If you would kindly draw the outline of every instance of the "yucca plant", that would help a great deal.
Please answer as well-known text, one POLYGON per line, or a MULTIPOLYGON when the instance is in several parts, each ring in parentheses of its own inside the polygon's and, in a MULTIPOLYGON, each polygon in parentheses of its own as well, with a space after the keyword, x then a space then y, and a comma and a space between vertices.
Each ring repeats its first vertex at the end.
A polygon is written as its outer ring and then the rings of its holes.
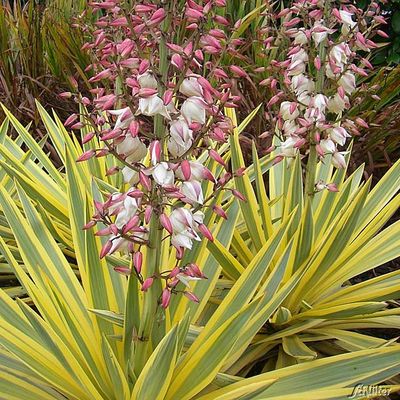
MULTIPOLYGON (((7 399, 238 399, 345 398, 353 393, 353 387, 359 383, 374 384, 387 380, 392 390, 398 389, 394 377, 400 370, 399 345, 353 331, 360 328, 397 326, 397 309, 387 309, 387 301, 396 297, 397 273, 345 288, 340 285, 356 274, 396 256, 398 245, 397 224, 375 236, 395 207, 395 200, 389 201, 398 185, 398 164, 368 196, 366 184, 358 188, 360 173, 345 180, 343 170, 335 177, 340 193, 317 193, 312 204, 303 197, 298 163, 287 169, 281 164, 273 165, 273 156, 258 160, 234 184, 248 197, 245 204, 229 198, 220 199, 229 220, 210 222, 216 241, 196 243, 190 253, 209 280, 193 284, 192 290, 202 300, 198 304, 176 296, 164 315, 160 311, 152 317, 162 328, 162 338, 146 338, 150 343, 148 360, 138 374, 132 359, 141 339, 134 334, 145 317, 143 295, 133 274, 127 280, 109 267, 128 263, 123 257, 114 255, 102 260, 98 258, 102 240, 81 228, 91 213, 92 198, 101 197, 101 191, 117 183, 116 176, 104 178, 107 158, 95 159, 88 165, 76 165, 74 160, 82 151, 78 143, 70 138, 60 122, 40 109, 50 137, 64 162, 65 170, 57 171, 38 143, 34 142, 26 129, 6 110, 8 119, 20 135, 15 141, 6 136, 8 120, 1 128, 1 186, 2 232, 0 243, 4 269, 17 277, 26 294, 12 299, 5 290, 1 291, 0 314, 1 371, 0 394, 7 399), (262 179, 265 172, 269 175, 269 199, 262 179), (340 352, 346 353, 323 359, 308 361, 340 352), (20 148, 23 142, 29 150, 25 154, 20 148)), ((247 119, 235 131, 230 146, 222 148, 222 155, 236 166, 242 163, 238 139, 247 119)), ((165 246, 158 262, 169 265, 171 258, 165 246)), ((320 164, 319 175, 328 175, 330 168, 320 164)), ((208 165, 213 169, 215 162, 211 160, 208 165)))
MULTIPOLYGON (((328 161, 319 163, 316 176, 318 181, 334 183, 340 192, 324 190, 309 197, 303 190, 303 179, 299 159, 290 164, 278 164, 269 169, 267 177, 263 176, 260 164, 254 151, 255 187, 252 186, 248 177, 239 178, 236 183, 249 202, 240 204, 242 213, 233 236, 232 246, 229 251, 216 241, 208 245, 222 266, 228 279, 235 281, 243 279, 243 271, 247 272, 247 266, 264 257, 263 266, 259 278, 263 282, 260 291, 289 283, 300 273, 301 278, 243 355, 231 365, 230 372, 248 372, 256 363, 256 355, 259 351, 262 367, 265 371, 326 355, 383 345, 386 340, 371 335, 371 329, 381 329, 384 335, 387 329, 398 328, 400 310, 395 300, 399 294, 399 270, 352 285, 352 279, 399 256, 399 222, 386 225, 399 207, 400 161, 396 163, 371 191, 370 180, 362 183, 363 165, 346 178, 346 170, 333 171, 328 161)), ((243 161, 237 141, 231 141, 232 162, 234 166, 243 165, 243 161)))

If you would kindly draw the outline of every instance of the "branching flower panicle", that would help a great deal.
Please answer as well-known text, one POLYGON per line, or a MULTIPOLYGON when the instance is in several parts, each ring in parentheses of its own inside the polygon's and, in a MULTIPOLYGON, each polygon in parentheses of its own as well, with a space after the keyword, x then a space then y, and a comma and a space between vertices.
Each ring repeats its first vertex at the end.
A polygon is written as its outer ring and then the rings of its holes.
MULTIPOLYGON (((231 39, 233 30, 228 20, 220 16, 220 8, 226 6, 223 0, 212 0, 200 2, 189 0, 181 7, 179 2, 170 2, 161 8, 158 2, 137 2, 132 9, 116 0, 88 3, 99 16, 94 25, 86 25, 78 19, 76 25, 87 33, 89 41, 83 46, 91 56, 92 62, 88 67, 91 99, 78 93, 72 94, 85 110, 83 116, 73 115, 64 122, 67 127, 79 129, 85 126, 91 131, 83 140, 89 144, 95 139, 102 146, 86 151, 77 161, 86 161, 93 157, 113 156, 117 161, 107 174, 121 173, 128 190, 109 194, 105 202, 95 204, 96 213, 86 227, 100 223, 106 226, 95 234, 108 237, 99 256, 104 257, 117 251, 131 253, 134 268, 145 292, 155 280, 162 277, 162 272, 146 278, 142 277, 137 259, 142 246, 152 246, 149 239, 151 219, 157 219, 157 229, 163 231, 162 240, 168 239, 175 248, 177 262, 182 259, 184 252, 203 237, 213 241, 211 230, 204 222, 204 208, 215 206, 214 199, 223 190, 229 190, 226 185, 233 176, 218 150, 226 141, 233 128, 230 119, 224 115, 224 108, 237 107, 241 97, 232 94, 233 80, 246 74, 241 68, 232 66, 226 70, 220 64, 224 56, 236 53, 241 42, 240 38, 231 39), (222 178, 215 177, 195 156, 207 150, 210 157, 223 166, 225 173, 222 178), (212 196, 205 197, 202 189, 206 180, 213 184, 212 196)), ((177 292, 175 285, 191 277, 202 278, 202 273, 193 274, 194 267, 184 269, 168 280, 160 300, 164 307, 169 304, 170 294, 177 292)), ((217 204, 213 209, 218 216, 227 217, 217 204)), ((116 270, 126 275, 125 268, 116 270)), ((192 292, 187 298, 196 300, 192 292)))

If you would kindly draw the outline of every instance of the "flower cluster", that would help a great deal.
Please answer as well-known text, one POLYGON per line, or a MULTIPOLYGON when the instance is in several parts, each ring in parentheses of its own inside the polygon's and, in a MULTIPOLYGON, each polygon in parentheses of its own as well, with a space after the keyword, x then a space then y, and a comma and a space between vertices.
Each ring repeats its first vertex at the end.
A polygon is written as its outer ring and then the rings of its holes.
POLYGON ((358 134, 358 126, 369 127, 360 117, 353 120, 345 116, 351 105, 352 98, 359 90, 356 84, 357 76, 365 77, 372 66, 368 60, 368 55, 377 45, 369 38, 377 34, 383 36, 387 35, 376 28, 386 20, 379 15, 380 9, 378 2, 372 2, 365 12, 349 2, 341 2, 340 8, 335 8, 332 2, 298 0, 291 7, 283 9, 278 14, 269 13, 272 21, 271 26, 263 29, 263 40, 267 52, 283 43, 288 43, 286 57, 280 60, 273 60, 267 70, 270 75, 260 83, 270 88, 272 95, 268 102, 268 116, 274 122, 275 132, 281 140, 277 153, 276 163, 284 158, 293 159, 302 150, 311 152, 315 147, 318 157, 323 158, 328 154, 332 155, 331 162, 337 169, 345 166, 345 151, 340 150, 352 134, 358 134), (280 28, 273 29, 278 23, 280 28))
MULTIPOLYGON (((83 143, 101 143, 82 154, 77 161, 86 161, 93 157, 113 156, 116 162, 107 174, 121 173, 127 189, 107 196, 105 203, 95 203, 96 212, 86 229, 100 223, 106 226, 96 233, 108 238, 101 252, 101 258, 118 251, 129 252, 134 260, 143 245, 150 245, 151 221, 157 221, 153 228, 164 233, 161 240, 168 239, 176 251, 177 262, 182 259, 185 249, 191 249, 194 241, 199 241, 203 237, 213 241, 212 231, 204 224, 204 208, 213 207, 215 213, 225 218, 224 211, 213 202, 220 190, 231 190, 235 196, 242 198, 242 194, 226 187, 229 180, 241 171, 232 172, 218 151, 232 130, 232 123, 224 114, 224 108, 236 107, 241 98, 232 93, 233 79, 247 76, 241 68, 233 66, 226 70, 220 66, 221 57, 238 52, 242 39, 231 39, 225 32, 230 25, 229 21, 220 15, 219 9, 225 5, 225 0, 210 0, 197 3, 191 0, 182 5, 178 2, 171 2, 162 7, 157 2, 137 1, 131 10, 117 0, 88 3, 100 16, 93 26, 84 24, 82 18, 74 24, 86 32, 89 39, 84 46, 93 61, 85 71, 90 72, 91 96, 86 97, 78 93, 63 93, 62 97, 71 97, 84 106, 84 116, 73 115, 64 122, 66 126, 76 130, 86 126, 90 132, 83 139, 83 143), (203 152, 208 152, 208 156, 223 167, 222 175, 216 176, 195 158, 203 152), (212 183, 212 194, 205 198, 203 191, 208 182, 212 183)), ((200 272, 193 273, 193 267, 170 276, 166 289, 171 293, 182 276, 201 278, 200 272)), ((160 278, 161 273, 144 279, 137 267, 136 271, 145 291, 151 279, 160 278)))

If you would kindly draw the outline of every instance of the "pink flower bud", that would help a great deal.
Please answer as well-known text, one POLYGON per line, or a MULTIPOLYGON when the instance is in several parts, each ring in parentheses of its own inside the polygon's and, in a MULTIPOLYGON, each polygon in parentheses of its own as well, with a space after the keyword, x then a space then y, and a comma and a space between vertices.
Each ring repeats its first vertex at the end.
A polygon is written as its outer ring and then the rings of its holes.
POLYGON ((338 21, 342 21, 342 18, 338 9, 337 8, 333 8, 333 10, 331 11, 333 15, 338 21))
POLYGON ((139 67, 138 71, 140 75, 144 74, 148 69, 150 64, 148 60, 147 59, 143 59, 145 60, 142 60, 139 66, 139 67))
POLYGON ((247 202, 247 199, 246 198, 242 193, 235 189, 233 189, 232 192, 233 196, 237 198, 242 201, 247 202))
POLYGON ((194 23, 192 23, 186 26, 187 31, 188 30, 197 30, 198 28, 198 24, 194 23))
POLYGON ((316 147, 317 154, 321 157, 325 157, 324 156, 325 153, 320 144, 317 144, 316 147))
POLYGON ((76 90, 78 87, 78 83, 76 79, 72 76, 69 76, 68 79, 72 87, 73 86, 76 90))
POLYGON ((61 94, 60 92, 58 96, 63 99, 70 99, 72 97, 72 93, 70 92, 62 92, 61 94))
POLYGON ((228 219, 227 216, 227 214, 225 212, 220 206, 214 205, 213 207, 213 211, 219 216, 226 220, 228 219))
POLYGON ((190 271, 191 275, 200 278, 204 279, 203 278, 207 279, 205 275, 204 275, 200 269, 197 264, 193 263, 190 263, 187 269, 190 271))
POLYGON ((190 180, 191 176, 191 168, 190 164, 188 160, 183 160, 180 166, 181 168, 182 173, 185 180, 190 180))
POLYGON ((284 17, 290 13, 290 9, 288 8, 286 8, 282 10, 276 15, 276 18, 280 18, 284 17))
POLYGON ((92 140, 95 135, 95 133, 93 132, 91 132, 84 136, 83 140, 82 138, 82 143, 85 144, 91 140, 92 140))
POLYGON ((144 217, 145 223, 147 224, 149 223, 153 212, 153 208, 151 206, 147 206, 145 210, 144 217))
MULTIPOLYGON (((123 27, 128 25, 127 19, 124 17, 119 17, 110 22, 110 26, 117 27, 123 27)), ((122 53, 121 55, 123 55, 122 53)))
POLYGON ((139 251, 138 251, 134 253, 133 258, 133 263, 134 267, 138 274, 140 274, 142 267, 143 260, 143 256, 141 252, 139 251))
POLYGON ((127 196, 137 199, 139 199, 143 197, 143 193, 142 191, 138 189, 136 189, 129 191, 127 194, 127 196))
POLYGON ((215 182, 216 180, 214 176, 209 169, 205 167, 203 171, 203 178, 212 182, 215 182))
POLYGON ((196 49, 194 54, 197 59, 202 62, 204 60, 204 56, 202 51, 200 49, 196 49))
POLYGON ((140 216, 134 215, 124 226, 122 230, 122 234, 126 234, 128 232, 133 228, 137 226, 140 220, 139 217, 140 216))
POLYGON ((99 73, 93 77, 89 79, 89 82, 96 82, 111 77, 112 73, 110 69, 108 68, 99 73))
POLYGON ((157 89, 149 88, 141 88, 138 93, 139 96, 143 98, 145 98, 153 96, 158 93, 158 91, 157 89))
POLYGON ((106 133, 101 136, 101 140, 104 141, 114 139, 120 137, 123 133, 121 129, 117 128, 117 129, 112 130, 106 133))
POLYGON ((103 246, 100 253, 100 259, 104 258, 110 251, 112 247, 112 241, 110 240, 108 240, 103 246))
POLYGON ((214 76, 218 79, 228 79, 228 75, 220 68, 215 68, 214 71, 214 76))
POLYGON ((209 156, 213 159, 218 163, 226 168, 227 168, 227 166, 225 162, 222 158, 218 153, 218 152, 213 149, 210 149, 209 152, 209 156))
POLYGON ((185 16, 191 20, 195 20, 196 21, 202 18, 203 16, 203 12, 196 10, 192 8, 186 8, 185 15, 185 16))
POLYGON ((161 302, 161 306, 165 309, 167 308, 170 302, 171 297, 171 293, 169 289, 170 288, 164 288, 163 293, 162 291, 161 302))
POLYGON ((230 22, 225 18, 221 16, 217 15, 214 17, 214 21, 221 25, 225 26, 229 26, 230 24, 230 22))
POLYGON ((75 161, 79 162, 86 161, 93 157, 96 153, 93 149, 86 151, 75 161))
POLYGON ((154 278, 152 277, 147 278, 145 281, 144 281, 142 285, 141 290, 142 291, 146 292, 152 285, 154 281, 154 278))
POLYGON ((361 118, 359 117, 358 116, 355 120, 356 123, 360 126, 365 128, 369 128, 369 126, 367 122, 361 118))
POLYGON ((128 129, 130 133, 133 138, 137 137, 137 136, 139 132, 139 125, 138 121, 134 120, 129 124, 129 128, 128 129))
POLYGON ((184 62, 182 56, 178 54, 173 54, 171 58, 171 64, 177 68, 181 70, 184 68, 184 62))
POLYGON ((110 234, 111 232, 111 231, 110 227, 106 227, 106 228, 101 229, 96 232, 95 235, 96 236, 106 236, 110 234))
POLYGON ((151 182, 149 177, 142 172, 144 171, 139 171, 139 180, 141 184, 146 190, 150 192, 151 190, 151 182))
POLYGON ((114 166, 107 169, 106 174, 106 176, 111 176, 117 173, 120 169, 118 166, 114 166))
POLYGON ((281 92, 279 92, 279 93, 275 95, 272 97, 271 98, 267 104, 268 109, 269 108, 280 100, 280 96, 281 97, 283 93, 281 92))
POLYGON ((385 32, 381 30, 377 30, 376 33, 380 36, 384 38, 389 38, 389 35, 385 32))
POLYGON ((294 143, 293 147, 296 148, 301 148, 306 143, 306 139, 304 138, 302 138, 298 140, 294 143))
POLYGON ((362 64, 366 66, 368 68, 372 70, 373 69, 373 65, 366 59, 365 58, 361 58, 361 60, 362 64))
POLYGON ((337 91, 339 95, 343 100, 345 96, 345 91, 343 87, 341 86, 340 85, 337 89, 337 91))
POLYGON ((154 10, 154 7, 151 5, 142 4, 138 4, 136 5, 135 6, 135 12, 139 14, 148 13, 154 10))
POLYGON ((82 97, 81 101, 83 105, 87 106, 91 104, 91 101, 86 97, 82 97))
POLYGON ((171 43, 167 43, 166 46, 174 52, 177 53, 181 53, 183 52, 183 48, 181 46, 171 43))
POLYGON ((84 125, 83 123, 79 122, 76 123, 71 126, 71 129, 81 129, 84 125))
POLYGON ((238 66, 232 65, 229 67, 232 73, 237 76, 243 78, 248 76, 246 72, 240 67, 238 66))
POLYGON ((208 229, 206 225, 202 224, 199 224, 198 227, 199 230, 203 235, 205 237, 210 241, 213 242, 214 240, 213 236, 209 229, 208 229))
POLYGON ((334 183, 329 183, 331 184, 327 184, 326 187, 330 192, 339 192, 339 191, 336 184, 334 183))
POLYGON ((184 294, 189 300, 195 302, 195 303, 199 303, 199 301, 198 297, 191 292, 189 292, 185 291, 184 294))
POLYGON ((78 116, 78 115, 74 113, 75 114, 70 115, 66 120, 65 119, 64 126, 68 126, 75 122, 77 120, 78 116))
POLYGON ((149 149, 151 157, 152 164, 154 165, 161 161, 161 146, 159 141, 157 140, 155 140, 150 143, 149 149))
POLYGON ((162 213, 159 218, 160 220, 161 225, 166 229, 169 234, 172 234, 173 232, 172 224, 168 216, 164 213, 162 213))
POLYGON ((116 266, 115 268, 114 266, 114 271, 115 271, 125 276, 127 276, 131 275, 131 269, 123 266, 116 266))
POLYGON ((163 99, 164 105, 168 106, 167 105, 172 101, 173 94, 173 92, 172 90, 168 90, 164 92, 163 99))
POLYGON ((319 56, 316 56, 314 59, 314 65, 318 72, 321 68, 321 60, 319 56))
POLYGON ((284 156, 280 155, 278 155, 278 157, 277 155, 273 161, 273 165, 275 165, 282 161, 284 158, 284 156))
POLYGON ((92 220, 90 221, 84 225, 82 229, 85 230, 86 230, 90 229, 96 225, 96 221, 92 220))

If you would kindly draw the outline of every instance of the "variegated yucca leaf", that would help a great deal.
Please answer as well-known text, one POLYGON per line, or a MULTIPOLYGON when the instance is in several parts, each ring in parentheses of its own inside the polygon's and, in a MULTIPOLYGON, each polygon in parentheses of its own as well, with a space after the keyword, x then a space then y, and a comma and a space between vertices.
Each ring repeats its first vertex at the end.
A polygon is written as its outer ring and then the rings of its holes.
MULTIPOLYGON (((9 112, 0 130, 0 232, 1 273, 9 279, 15 277, 22 286, 0 291, 0 397, 10 399, 161 399, 318 399, 347 398, 357 383, 374 384, 386 381, 393 391, 398 389, 395 376, 400 370, 400 345, 363 333, 362 328, 394 327, 398 325, 398 308, 387 308, 387 302, 398 296, 398 273, 393 273, 351 286, 351 278, 395 257, 399 248, 398 223, 381 230, 398 206, 399 164, 395 166, 372 191, 362 182, 361 168, 348 178, 340 170, 330 179, 332 172, 327 165, 320 164, 318 174, 338 183, 340 193, 318 193, 312 200, 303 194, 301 162, 297 160, 290 166, 280 164, 273 166, 272 157, 258 158, 234 184, 248 199, 244 204, 223 194, 218 200, 227 212, 228 221, 217 219, 210 210, 205 217, 213 231, 215 242, 197 242, 182 262, 196 262, 209 279, 193 284, 192 289, 201 300, 199 304, 189 302, 184 296, 176 296, 164 315, 158 306, 156 315, 146 313, 150 306, 133 275, 128 279, 112 271, 114 265, 129 265, 129 261, 119 254, 102 261, 98 257, 103 240, 80 228, 91 216, 93 199, 122 185, 117 176, 105 177, 104 173, 112 163, 107 157, 76 164, 75 160, 82 150, 77 140, 69 135, 56 116, 52 118, 39 106, 48 135, 64 164, 64 169, 56 170, 40 146, 9 112), (138 334, 147 323, 154 323, 153 336, 143 338, 138 334), (18 133, 16 141, 7 136, 10 123, 18 133), (23 143, 29 151, 20 150, 23 143)), ((238 136, 249 119, 236 128, 230 146, 222 146, 221 155, 237 169, 243 164, 238 136)), ((144 270, 149 269, 155 260, 167 268, 173 262, 167 239, 159 255, 144 252, 144 270)), ((218 176, 219 166, 210 159, 207 165, 218 176)), ((205 181, 204 192, 211 192, 212 186, 205 181)))

